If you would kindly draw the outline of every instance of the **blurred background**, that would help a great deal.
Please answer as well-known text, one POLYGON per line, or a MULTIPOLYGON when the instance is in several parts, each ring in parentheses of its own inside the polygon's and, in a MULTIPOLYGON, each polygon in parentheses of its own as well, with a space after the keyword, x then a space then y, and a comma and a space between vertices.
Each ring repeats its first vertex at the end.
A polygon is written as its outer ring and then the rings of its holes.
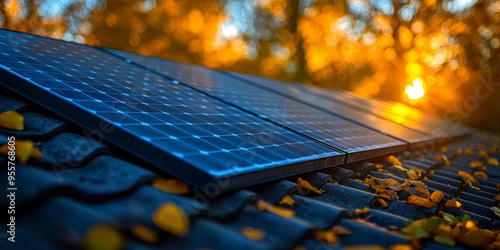
POLYGON ((204 65, 212 68, 236 71, 324 87, 349 90, 364 97, 373 97, 402 102, 438 116, 476 128, 500 132, 500 1, 450 0, 343 0, 337 1, 315 0, 223 0, 216 1, 198 0, 121 0, 117 1, 93 0, 0 0, 0 23, 3 28, 86 44, 122 50, 179 61, 204 65))

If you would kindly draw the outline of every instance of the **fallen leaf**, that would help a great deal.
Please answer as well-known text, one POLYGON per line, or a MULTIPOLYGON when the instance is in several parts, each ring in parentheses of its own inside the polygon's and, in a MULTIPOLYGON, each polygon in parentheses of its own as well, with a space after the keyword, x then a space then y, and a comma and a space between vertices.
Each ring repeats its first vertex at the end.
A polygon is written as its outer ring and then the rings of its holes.
POLYGON ((437 190, 433 192, 430 197, 430 200, 436 204, 437 204, 443 199, 445 195, 444 192, 440 191, 441 190, 437 190))
POLYGON ((420 181, 415 181, 407 179, 402 185, 403 190, 408 194, 418 196, 424 198, 430 198, 430 193, 428 190, 426 185, 420 181))
POLYGON ((451 200, 447 200, 445 204, 445 206, 456 208, 457 208, 461 209, 462 205, 462 204, 454 199, 449 199, 451 200))
POLYGON ((44 157, 40 150, 36 149, 32 140, 17 140, 13 146, 8 146, 10 145, 6 144, 0 147, 0 153, 3 154, 8 154, 11 148, 14 148, 15 156, 17 159, 21 164, 24 164, 31 158, 29 157, 38 158, 44 157))
POLYGON ((441 146, 439 150, 442 154, 446 153, 448 150, 449 149, 445 146, 441 146))
POLYGON ((478 178, 484 179, 488 179, 488 177, 486 173, 482 171, 476 171, 473 173, 473 177, 478 178))
POLYGON ((413 250, 414 248, 409 244, 398 244, 390 246, 389 250, 413 250))
POLYGON ((402 185, 398 182, 392 178, 382 179, 381 179, 374 177, 369 177, 371 178, 366 178, 363 182, 364 184, 369 186, 370 187, 376 191, 374 192, 380 195, 378 196, 388 199, 388 200, 399 199, 397 192, 402 190, 402 185))
POLYGON ((273 205, 262 200, 258 200, 256 204, 257 208, 262 211, 267 211, 274 214, 278 215, 285 218, 292 218, 294 217, 295 213, 293 210, 287 209, 277 206, 273 205))
POLYGON ((381 206, 385 208, 389 206, 388 205, 386 201, 382 199, 379 199, 378 201, 380 205, 381 206))
POLYGON ((402 166, 402 164, 399 159, 392 155, 390 155, 387 159, 389 163, 390 163, 394 166, 402 166))
POLYGON ((495 158, 489 158, 487 161, 487 163, 491 165, 500 166, 499 163, 499 161, 495 158))
POLYGON ((491 207, 491 208, 497 216, 499 219, 500 217, 500 208, 498 207, 491 207))
POLYGON ((243 227, 241 230, 242 234, 247 238, 251 240, 258 241, 265 239, 266 233, 265 231, 261 229, 257 229, 249 227, 243 227))
POLYGON ((325 191, 321 190, 320 190, 314 187, 308 182, 299 177, 297 181, 298 185, 303 188, 310 190, 316 193, 321 194, 325 191))
POLYGON ((469 155, 473 155, 474 153, 473 149, 469 148, 466 148, 465 150, 465 154, 469 155))
POLYGON ((484 150, 480 150, 480 152, 478 152, 478 156, 482 158, 487 158, 488 157, 488 153, 484 150))
POLYGON ((420 197, 415 195, 412 195, 408 197, 407 203, 427 208, 432 208, 435 204, 431 201, 429 199, 420 197))
POLYGON ((456 156, 458 156, 462 155, 463 151, 462 148, 458 148, 455 153, 456 156))
POLYGON ((158 189, 169 193, 180 194, 184 195, 189 193, 189 185, 184 182, 177 179, 170 179, 158 178, 153 181, 152 186, 158 189))
POLYGON ((483 165, 483 163, 479 161, 473 161, 469 163, 470 167, 475 168, 482 167, 483 165))
POLYGON ((442 154, 440 154, 436 156, 436 160, 441 163, 446 165, 447 166, 451 165, 450 164, 450 162, 446 156, 442 154))
POLYGON ((24 119, 22 115, 15 111, 11 110, 12 111, 8 111, 0 113, 0 127, 13 130, 20 130, 18 131, 24 130, 24 119))
POLYGON ((169 202, 161 204, 153 214, 152 219, 155 224, 162 229, 174 235, 179 236, 185 236, 189 232, 190 226, 189 220, 184 211, 178 205, 169 202))
POLYGON ((102 225, 97 225, 89 229, 86 234, 84 239, 84 243, 85 249, 92 250, 115 250, 122 249, 124 244, 124 238, 120 232, 112 226, 101 224, 102 225))
POLYGON ((314 232, 314 236, 316 240, 329 244, 332 244, 337 242, 338 240, 338 238, 336 234, 331 230, 319 230, 314 232))
POLYGON ((158 235, 153 231, 147 227, 142 225, 136 225, 131 228, 131 230, 132 234, 137 238, 142 241, 149 243, 154 243, 158 241, 158 235))
POLYGON ((458 174, 461 178, 462 176, 462 180, 465 184, 474 189, 479 190, 479 188, 472 185, 472 183, 479 184, 479 180, 478 182, 472 175, 468 173, 463 171, 459 171, 458 174))
POLYGON ((293 205, 295 202, 291 196, 287 195, 283 197, 279 202, 279 204, 286 204, 290 206, 294 206, 293 205))
POLYGON ((420 178, 422 175, 423 170, 421 169, 416 168, 414 169, 407 170, 407 174, 408 178, 412 180, 416 180, 420 179, 420 178))
POLYGON ((366 215, 370 210, 370 208, 365 206, 363 209, 356 209, 355 212, 356 215, 366 215))
POLYGON ((431 232, 442 224, 441 220, 437 217, 433 216, 432 217, 419 220, 415 221, 412 222, 403 228, 402 231, 403 232, 409 235, 413 238, 416 239, 427 238, 431 236, 431 232))
POLYGON ((456 219, 458 218, 448 213, 443 212, 442 215, 443 219, 450 225, 456 225, 459 221, 459 219, 456 219))

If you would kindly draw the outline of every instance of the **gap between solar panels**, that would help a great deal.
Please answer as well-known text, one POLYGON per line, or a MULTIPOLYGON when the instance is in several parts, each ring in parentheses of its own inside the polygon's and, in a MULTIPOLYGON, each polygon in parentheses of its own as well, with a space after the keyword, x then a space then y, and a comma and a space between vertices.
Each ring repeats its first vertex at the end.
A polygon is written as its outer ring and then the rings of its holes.
POLYGON ((0 67, 1 85, 14 92, 76 124, 91 131, 102 126, 115 125, 114 129, 103 135, 104 139, 153 165, 159 170, 169 173, 203 190, 208 186, 217 185, 223 192, 297 174, 345 163, 345 153, 301 135, 213 98, 140 68, 88 46, 81 45, 4 30, 0 30, 0 67))

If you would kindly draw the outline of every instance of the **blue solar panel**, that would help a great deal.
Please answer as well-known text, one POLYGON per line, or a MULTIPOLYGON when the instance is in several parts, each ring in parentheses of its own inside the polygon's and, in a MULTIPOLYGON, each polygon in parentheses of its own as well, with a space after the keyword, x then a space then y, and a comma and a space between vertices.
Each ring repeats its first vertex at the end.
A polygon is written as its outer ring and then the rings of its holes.
POLYGON ((215 97, 243 108, 317 140, 337 148, 348 153, 347 162, 355 161, 402 151, 407 147, 406 143, 368 128, 343 119, 339 117, 288 98, 227 76, 219 72, 204 67, 184 64, 156 58, 146 57, 129 53, 109 50, 111 52, 141 65, 151 70, 205 92, 215 97))
POLYGON ((179 84, 173 82, 90 47, 8 31, 0 30, 0 68, 1 84, 10 89, 78 124, 102 136, 107 140, 151 163, 160 169, 177 176, 201 188, 208 183, 229 177, 230 181, 219 188, 228 190, 259 183, 311 170, 339 164, 344 161, 344 153, 300 135, 179 84), (107 124, 115 125, 111 130, 107 124))
POLYGON ((289 97, 302 102, 306 104, 338 115, 344 118, 361 123, 361 124, 374 129, 383 133, 391 135, 399 139, 410 143, 410 149, 432 145, 437 138, 432 135, 407 128, 394 122, 375 116, 369 113, 360 111, 339 103, 315 95, 306 90, 306 88, 299 85, 284 82, 272 79, 239 73, 226 72, 226 74, 237 79, 240 79, 254 85, 289 97))

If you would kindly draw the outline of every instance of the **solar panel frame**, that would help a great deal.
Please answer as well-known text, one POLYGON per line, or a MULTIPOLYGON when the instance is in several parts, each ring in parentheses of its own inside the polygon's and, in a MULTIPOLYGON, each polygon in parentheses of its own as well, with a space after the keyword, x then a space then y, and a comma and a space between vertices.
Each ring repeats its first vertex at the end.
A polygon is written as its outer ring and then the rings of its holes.
POLYGON ((348 153, 346 162, 353 162, 375 157, 404 151, 407 147, 407 143, 392 137, 384 135, 369 128, 364 127, 320 110, 308 106, 296 101, 269 91, 229 77, 222 73, 202 66, 185 64, 158 58, 147 57, 126 52, 107 49, 110 53, 164 76, 169 79, 176 80, 183 84, 199 90, 228 103, 235 105, 255 114, 269 119, 304 135, 332 146, 348 153), (283 111, 284 107, 296 117, 302 116, 302 121, 278 114, 283 111), (342 136, 342 131, 355 131, 359 133, 356 137, 342 136), (315 124, 306 124, 313 120, 322 123, 329 128, 314 126, 315 124), (196 80, 196 75, 201 72, 205 73, 200 82, 196 80), (356 139, 361 138, 365 140, 362 145, 358 142, 354 145, 352 140, 356 139), (168 67, 177 67, 174 72, 165 72, 168 67), (344 126, 336 130, 331 129, 340 124, 344 126), (184 74, 182 70, 192 70, 184 74), (231 80, 231 85, 223 81, 231 80), (377 140, 378 148, 375 143, 372 139, 377 140))
MULTIPOLYGON (((283 132, 282 137, 293 136, 293 138, 301 138, 303 145, 288 143, 283 144, 281 148, 269 142, 269 146, 279 150, 277 154, 292 155, 291 149, 300 150, 309 150, 310 155, 294 159, 286 159, 279 165, 275 164, 268 165, 267 169, 254 164, 257 168, 230 174, 207 172, 199 169, 192 164, 201 159, 192 159, 187 163, 185 158, 181 159, 176 155, 164 150, 144 138, 139 138, 128 129, 118 125, 103 138, 155 166, 161 171, 170 173, 202 189, 214 184, 223 192, 312 170, 337 165, 344 162, 345 154, 339 151, 310 140, 300 135, 295 134, 271 123, 218 101, 207 96, 166 80, 153 74, 151 74, 171 86, 177 86, 188 93, 193 93, 199 98, 213 102, 215 106, 226 108, 237 114, 243 114, 236 119, 242 118, 259 122, 250 123, 256 126, 260 124, 267 126, 273 131, 283 132), (320 149, 329 151, 321 153, 315 153, 320 149), (224 183, 225 178, 231 178, 230 182, 224 183), (166 158, 169 166, 165 168, 166 158)), ((103 132, 95 129, 110 126, 110 121, 96 115, 100 111, 96 112, 83 108, 90 104, 84 100, 75 102, 60 96, 78 83, 79 78, 91 81, 93 76, 78 73, 57 60, 49 60, 45 63, 55 63, 59 67, 71 70, 74 75, 66 75, 53 72, 28 70, 22 74, 26 66, 18 61, 5 59, 6 44, 0 41, 3 45, 0 51, 4 58, 0 58, 0 74, 2 78, 1 85, 67 119, 98 135, 103 132), (42 88, 35 85, 42 84, 49 84, 45 81, 57 76, 61 81, 50 81, 63 89, 53 88, 42 88), (32 78, 27 77, 28 73, 32 78)), ((83 47, 87 49, 89 53, 95 53, 105 55, 117 62, 124 62, 90 47, 45 38, 35 37, 53 43, 66 44, 83 47)), ((53 66, 49 66, 35 57, 25 56, 24 60, 36 67, 44 68, 46 70, 57 68, 53 66)), ((73 97, 81 96, 88 99, 87 91, 73 91, 73 97)), ((127 63, 125 64, 131 69, 150 74, 150 73, 127 63)), ((255 150, 267 152, 269 157, 272 152, 264 147, 255 147, 255 150)), ((27 38, 34 38, 35 36, 15 32, 16 36, 27 38)), ((90 93, 95 98, 103 98, 100 92, 90 93)), ((157 100, 153 98, 146 99, 152 106, 157 100)), ((92 104, 102 108, 106 104, 96 102, 92 104)), ((124 86, 132 86, 133 82, 125 81, 124 86)), ((189 107, 180 107, 179 112, 186 111, 189 107)), ((131 102, 139 96, 129 95, 131 102)), ((147 112, 142 115, 138 121, 143 121, 147 112)), ((7 31, 0 30, 0 37, 7 31)), ((204 157, 202 162, 211 160, 204 157)), ((137 129, 144 129, 139 125, 137 129)), ((154 119, 148 122, 154 123, 154 119)), ((127 74, 128 78, 134 79, 127 74)), ((154 130, 148 132, 159 132, 154 130)), ((245 151, 241 153, 249 154, 245 151)))

